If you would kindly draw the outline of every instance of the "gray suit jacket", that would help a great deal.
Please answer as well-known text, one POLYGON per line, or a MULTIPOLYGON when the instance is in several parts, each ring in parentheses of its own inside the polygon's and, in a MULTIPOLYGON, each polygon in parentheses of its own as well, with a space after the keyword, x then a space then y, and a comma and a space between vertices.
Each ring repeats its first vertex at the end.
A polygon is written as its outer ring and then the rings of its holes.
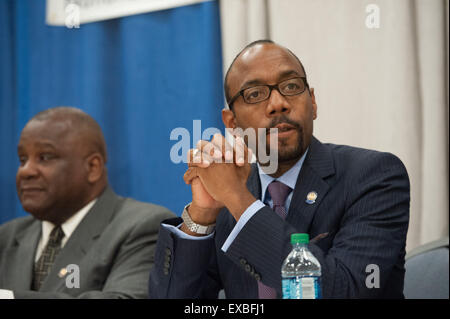
POLYGON ((0 226, 0 289, 12 289, 16 298, 147 298, 148 274, 154 263, 154 254, 160 222, 175 215, 163 207, 117 196, 108 186, 75 230, 56 259, 51 271, 42 286, 39 292, 30 290, 33 274, 33 267, 37 245, 41 235, 41 222, 30 216, 16 219, 0 226), (70 264, 79 265, 80 288, 67 288, 66 278, 58 276, 60 270, 70 264))

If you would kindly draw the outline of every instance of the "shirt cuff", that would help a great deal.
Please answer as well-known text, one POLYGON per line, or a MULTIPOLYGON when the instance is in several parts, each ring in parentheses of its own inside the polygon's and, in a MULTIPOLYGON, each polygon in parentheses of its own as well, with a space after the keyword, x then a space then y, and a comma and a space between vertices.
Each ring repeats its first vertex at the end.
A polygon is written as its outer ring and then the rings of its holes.
POLYGON ((252 216, 258 211, 265 206, 263 202, 259 200, 257 200, 249 206, 244 212, 239 219, 237 223, 221 248, 223 252, 227 252, 228 249, 241 230, 252 216))
POLYGON ((15 299, 14 296, 13 291, 4 289, 0 289, 0 299, 15 299))
POLYGON ((166 224, 163 223, 162 226, 169 230, 171 232, 175 234, 178 238, 192 240, 205 240, 210 238, 214 236, 215 231, 212 232, 212 233, 205 236, 193 236, 189 235, 184 232, 180 230, 182 223, 177 226, 166 224))

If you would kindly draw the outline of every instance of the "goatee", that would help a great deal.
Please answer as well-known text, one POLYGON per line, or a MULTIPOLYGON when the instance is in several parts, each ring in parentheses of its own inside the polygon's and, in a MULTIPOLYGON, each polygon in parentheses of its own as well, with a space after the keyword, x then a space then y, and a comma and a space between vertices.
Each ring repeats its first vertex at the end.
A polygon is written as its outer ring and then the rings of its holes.
MULTIPOLYGON (((297 133, 297 141, 291 145, 288 145, 288 140, 278 140, 278 160, 280 163, 284 162, 288 162, 300 159, 304 152, 303 128, 300 124, 291 120, 284 115, 283 116, 273 119, 269 126, 266 130, 266 135, 269 134, 270 128, 275 128, 276 125, 284 123, 291 125, 297 133)), ((267 154, 270 154, 271 150, 271 145, 267 142, 266 149, 267 154)))

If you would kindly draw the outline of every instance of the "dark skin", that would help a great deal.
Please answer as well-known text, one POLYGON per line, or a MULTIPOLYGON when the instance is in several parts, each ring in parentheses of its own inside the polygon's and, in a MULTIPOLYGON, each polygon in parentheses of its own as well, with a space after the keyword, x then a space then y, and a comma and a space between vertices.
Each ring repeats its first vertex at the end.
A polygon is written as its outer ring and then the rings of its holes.
MULTIPOLYGON (((302 156, 311 142, 313 130, 313 122, 317 116, 317 106, 315 101, 314 88, 294 96, 282 96, 278 91, 273 90, 268 100, 255 104, 246 104, 240 96, 233 104, 233 110, 223 110, 221 115, 226 128, 279 128, 278 141, 278 170, 271 176, 279 177, 289 170, 302 156)), ((243 163, 216 163, 215 158, 222 156, 223 161, 225 152, 223 137, 215 136, 211 141, 202 141, 196 146, 199 151, 196 155, 200 164, 190 160, 189 167, 184 176, 185 183, 191 184, 193 199, 188 211, 194 222, 205 225, 214 223, 221 208, 226 207, 237 221, 243 213, 256 199, 247 189, 246 184, 250 170, 250 165, 247 160, 243 163), (216 152, 216 157, 210 149, 211 143, 220 152, 216 152)), ((231 97, 242 89, 261 84, 268 84, 272 85, 291 78, 305 75, 301 66, 294 56, 287 49, 275 44, 259 44, 245 50, 236 60, 229 73, 228 84, 231 97)), ((201 236, 191 232, 183 224, 181 229, 190 235, 201 236)), ((193 159, 193 149, 188 154, 193 159)), ((269 143, 269 135, 266 135, 267 143, 269 143)))
POLYGON ((70 119, 70 115, 59 115, 42 120, 31 120, 23 129, 18 146, 18 155, 20 162, 16 176, 17 193, 24 209, 38 219, 48 221, 59 226, 91 201, 100 195, 107 185, 107 179, 104 165, 105 159, 92 141, 96 138, 94 130, 78 125, 70 119))

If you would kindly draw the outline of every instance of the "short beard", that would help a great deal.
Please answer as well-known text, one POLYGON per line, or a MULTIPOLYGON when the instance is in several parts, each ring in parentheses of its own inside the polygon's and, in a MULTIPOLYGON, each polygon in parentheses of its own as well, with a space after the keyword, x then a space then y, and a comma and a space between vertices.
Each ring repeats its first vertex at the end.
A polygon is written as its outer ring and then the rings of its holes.
MULTIPOLYGON (((278 159, 279 163, 288 162, 300 159, 304 152, 305 151, 303 146, 304 141, 303 136, 303 129, 301 125, 289 119, 285 115, 273 120, 267 129, 267 135, 269 132, 270 128, 274 128, 277 124, 286 123, 294 126, 297 132, 298 140, 295 144, 290 147, 282 141, 278 147, 278 159)), ((270 143, 267 143, 266 150, 267 154, 271 154, 270 143)))
POLYGON ((288 148, 287 147, 283 142, 279 145, 278 150, 278 157, 279 163, 288 162, 289 162, 300 159, 304 152, 303 145, 302 129, 300 128, 301 129, 297 129, 298 139, 298 143, 288 148))

